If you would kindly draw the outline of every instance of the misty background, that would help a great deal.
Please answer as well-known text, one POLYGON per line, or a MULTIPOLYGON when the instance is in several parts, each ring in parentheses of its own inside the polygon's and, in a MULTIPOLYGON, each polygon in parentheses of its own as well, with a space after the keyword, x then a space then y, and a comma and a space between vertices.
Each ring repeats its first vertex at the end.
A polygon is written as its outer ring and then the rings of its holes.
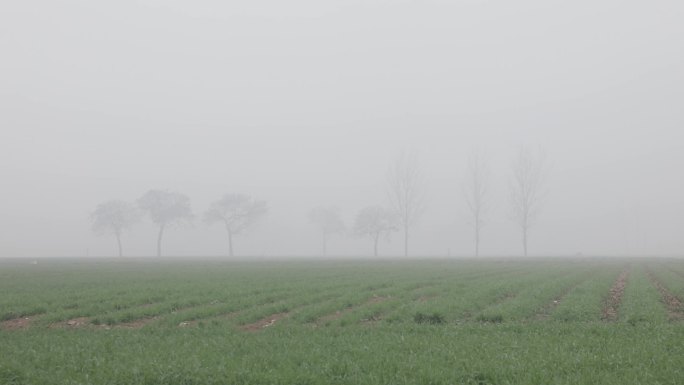
MULTIPOLYGON (((167 189, 189 195, 196 220, 167 230, 164 238, 165 255, 208 256, 227 254, 225 228, 203 224, 201 214, 225 193, 243 193, 268 202, 269 215, 234 241, 237 256, 310 256, 321 254, 319 229, 306 218, 313 206, 337 206, 348 227, 361 207, 387 203, 387 171, 402 150, 415 154, 425 177, 426 211, 412 231, 411 256, 472 255, 473 249, 471 218, 462 191, 468 157, 475 149, 486 155, 491 171, 487 211, 480 247, 483 255, 522 255, 519 227, 509 218, 508 184, 512 161, 521 146, 543 149, 550 164, 541 215, 530 233, 530 255, 684 255, 684 3, 677 1, 380 1, 257 0, 245 2, 159 0, 106 2, 29 0, 2 4, 0 18, 0 257, 103 256, 116 254, 115 238, 93 234, 88 216, 99 203, 111 199, 134 201, 151 189, 167 189)), ((126 255, 154 255, 157 229, 146 219, 122 236, 126 255)), ((373 251, 369 239, 329 237, 329 255, 365 256, 373 251)), ((401 232, 379 246, 382 255, 402 254, 401 232)))

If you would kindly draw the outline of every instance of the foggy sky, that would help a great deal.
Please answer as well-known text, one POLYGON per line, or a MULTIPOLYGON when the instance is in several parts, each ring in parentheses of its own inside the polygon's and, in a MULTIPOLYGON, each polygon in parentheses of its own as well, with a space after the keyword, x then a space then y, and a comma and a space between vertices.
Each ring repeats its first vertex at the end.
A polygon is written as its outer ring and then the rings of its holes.
MULTIPOLYGON (((191 198, 196 221, 167 231, 164 243, 165 255, 226 255, 227 239, 222 226, 207 226, 199 219, 210 203, 226 193, 245 193, 267 201, 271 211, 261 223, 235 239, 235 254, 261 256, 296 255, 308 256, 320 253, 319 233, 306 217, 310 208, 320 205, 338 207, 348 226, 363 206, 387 203, 386 176, 390 164, 403 150, 415 153, 426 177, 426 211, 414 230, 409 253, 416 256, 468 255, 473 253, 472 228, 461 189, 469 154, 476 148, 487 155, 491 169, 489 203, 480 248, 485 255, 521 255, 518 226, 509 219, 507 183, 518 147, 543 148, 551 164, 542 212, 529 237, 532 255, 567 255, 684 254, 684 4, 679 1, 506 1, 256 0, 243 2, 159 0, 106 2, 29 0, 2 4, 0 18, 0 257, 115 255, 115 238, 92 234, 88 216, 98 203, 111 199, 135 200, 152 187, 182 192, 191 198)), ((148 219, 123 236, 126 255, 154 255, 157 232, 148 219)), ((372 253, 371 241, 331 236, 328 254, 360 256, 372 253)), ((400 232, 379 246, 382 255, 402 253, 400 232)))

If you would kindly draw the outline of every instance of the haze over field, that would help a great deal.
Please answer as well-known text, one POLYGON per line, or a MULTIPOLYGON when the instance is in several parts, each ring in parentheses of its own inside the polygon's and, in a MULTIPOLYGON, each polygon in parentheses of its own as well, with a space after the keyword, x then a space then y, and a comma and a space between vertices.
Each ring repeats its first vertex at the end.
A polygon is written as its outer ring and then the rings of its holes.
MULTIPOLYGON (((477 149, 487 159, 491 172, 480 248, 483 255, 521 255, 520 230, 510 217, 509 190, 513 161, 520 147, 544 150, 549 164, 540 214, 530 233, 530 255, 683 255, 684 243, 684 4, 678 1, 409 1, 248 1, 124 1, 104 3, 36 0, 4 4, 0 17, 0 257, 103 256, 116 254, 114 238, 92 233, 89 215, 99 203, 113 198, 134 202, 150 189, 177 191, 190 196, 195 221, 168 229, 164 239, 166 255, 226 255, 226 230, 200 220, 209 205, 227 193, 243 193, 268 202, 268 214, 234 241, 237 256, 317 256, 321 251, 319 230, 308 219, 311 208, 335 205, 349 228, 359 210, 369 205, 388 205, 387 171, 403 151, 414 154, 425 177, 425 211, 412 229, 411 256, 473 255, 473 228, 462 188, 470 155, 477 149)), ((154 255, 157 228, 147 218, 122 236, 127 255, 154 255)), ((327 247, 329 255, 368 256, 373 244, 365 239, 331 235, 327 247)), ((402 255, 403 241, 400 231, 379 245, 382 255, 402 255)))

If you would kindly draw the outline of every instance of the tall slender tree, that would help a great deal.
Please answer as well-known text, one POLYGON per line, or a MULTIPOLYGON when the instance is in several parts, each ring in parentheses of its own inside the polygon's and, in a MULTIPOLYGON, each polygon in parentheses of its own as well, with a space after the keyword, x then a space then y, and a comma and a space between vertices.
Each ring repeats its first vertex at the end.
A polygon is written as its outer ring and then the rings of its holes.
POLYGON ((520 226, 522 238, 524 256, 528 256, 528 244, 529 230, 534 224, 540 212, 546 173, 546 158, 544 154, 541 150, 534 152, 526 148, 520 148, 512 166, 512 175, 509 186, 510 188, 510 199, 512 219, 520 226))
POLYGON ((223 223, 226 229, 228 237, 229 256, 234 256, 233 245, 233 236, 241 233, 260 219, 267 213, 268 209, 266 202, 253 199, 251 196, 242 194, 225 194, 221 199, 211 204, 210 208, 206 211, 204 216, 205 222, 209 224, 217 222, 223 223))
POLYGON ((474 244, 475 256, 479 256, 480 247, 481 231, 484 224, 484 215, 487 210, 487 196, 489 173, 488 163, 482 154, 475 150, 469 157, 464 186, 464 194, 471 216, 474 233, 474 244))
POLYGON ((424 211, 424 196, 425 179, 414 154, 408 154, 403 151, 395 160, 391 166, 388 173, 388 193, 391 206, 397 215, 404 234, 404 256, 408 256, 409 234, 411 228, 417 221, 424 211))
POLYGON ((310 221, 320 228, 322 237, 322 250, 323 256, 327 256, 327 244, 328 236, 334 234, 341 233, 345 230, 345 226, 336 209, 331 207, 316 207, 310 211, 309 216, 310 221))

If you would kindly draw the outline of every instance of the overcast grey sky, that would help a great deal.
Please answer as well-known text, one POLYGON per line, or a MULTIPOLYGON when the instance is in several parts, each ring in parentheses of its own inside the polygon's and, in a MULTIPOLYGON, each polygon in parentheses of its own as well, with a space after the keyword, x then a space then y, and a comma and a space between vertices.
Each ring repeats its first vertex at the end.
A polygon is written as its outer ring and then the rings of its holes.
MULTIPOLYGON (((116 252, 114 238, 95 236, 90 230, 88 215, 98 203, 110 199, 134 200, 153 187, 187 193, 198 216, 225 192, 247 193, 269 202, 270 214, 257 226, 234 241, 237 255, 314 255, 321 249, 317 230, 307 221, 307 212, 316 205, 337 205, 348 225, 361 207, 386 203, 386 173, 391 162, 402 150, 416 153, 426 177, 427 209, 414 231, 412 255, 467 255, 472 252, 472 231, 461 190, 468 154, 476 148, 487 154, 491 166, 490 209, 482 233, 481 252, 492 256, 521 254, 518 228, 508 217, 507 186, 512 159, 520 146, 544 149, 551 164, 542 214, 531 233, 530 250, 533 255, 602 254, 684 255, 684 4, 680 1, 559 1, 547 0, 493 1, 269 0, 234 1, 126 0, 109 2, 28 0, 3 3, 0 15, 0 257, 112 255, 116 252)), ((227 239, 221 226, 210 227, 199 221, 166 232, 166 253, 176 255, 225 255, 227 239)), ((153 255, 157 230, 146 220, 123 237, 125 251, 130 255, 153 255)), ((339 237, 329 240, 329 254, 362 256, 373 251, 370 241, 339 237)), ((381 254, 401 254, 401 234, 381 246, 381 254)))

